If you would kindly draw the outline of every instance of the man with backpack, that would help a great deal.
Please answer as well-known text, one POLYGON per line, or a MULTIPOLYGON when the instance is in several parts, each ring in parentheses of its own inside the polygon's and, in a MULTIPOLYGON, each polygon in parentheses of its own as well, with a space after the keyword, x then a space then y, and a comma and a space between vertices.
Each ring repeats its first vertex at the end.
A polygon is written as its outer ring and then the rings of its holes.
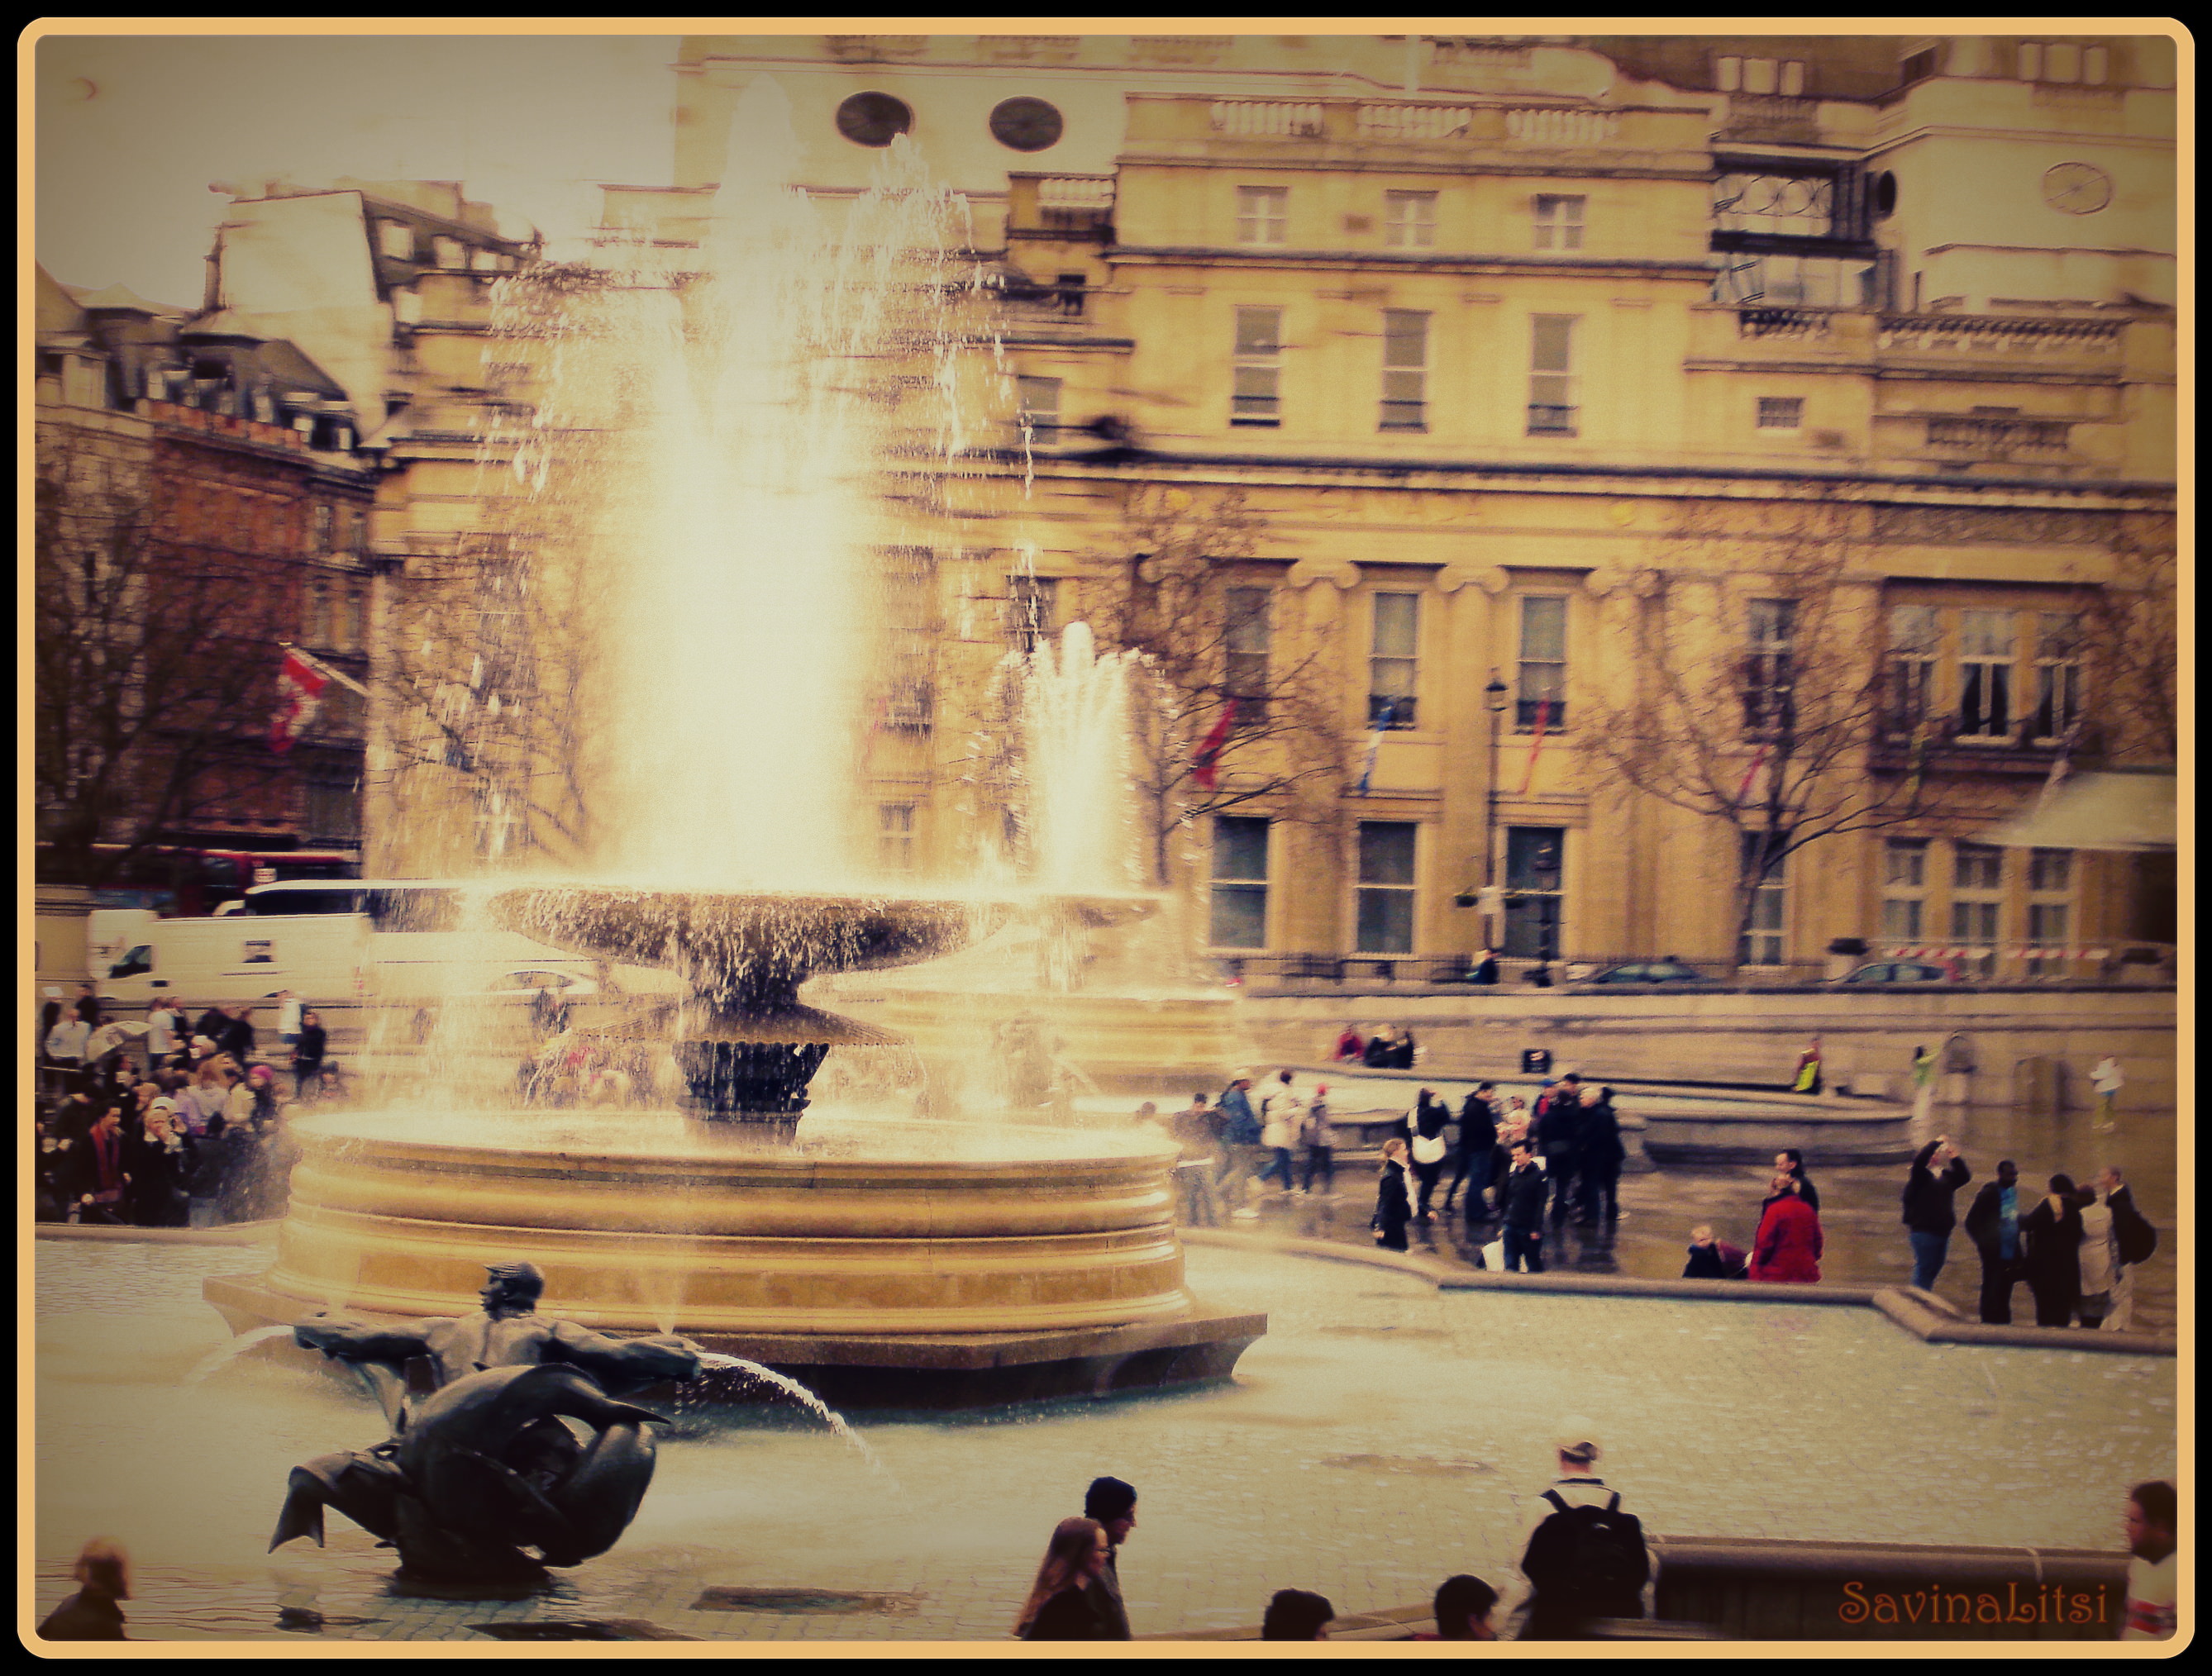
POLYGON ((1644 1591, 1654 1570, 1638 1518, 1620 1509, 1621 1495, 1607 1485, 1596 1468, 1601 1448, 1591 1423, 1572 1416, 1563 1424, 1557 1442, 1559 1477, 1531 1503, 1527 1539, 1517 1571, 1526 1591, 1516 1613, 1521 1640, 1592 1640, 1595 1622, 1607 1618, 1639 1618, 1647 1615, 1644 1591))

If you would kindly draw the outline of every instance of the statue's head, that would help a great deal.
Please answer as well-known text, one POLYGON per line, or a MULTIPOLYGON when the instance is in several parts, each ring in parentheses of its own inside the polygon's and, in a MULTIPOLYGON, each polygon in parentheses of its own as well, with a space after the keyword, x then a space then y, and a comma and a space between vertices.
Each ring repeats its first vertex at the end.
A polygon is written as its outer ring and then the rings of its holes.
POLYGON ((479 1293, 486 1312, 493 1315, 528 1313, 533 1310, 544 1289, 544 1277, 534 1264, 520 1260, 487 1266, 488 1280, 479 1293))

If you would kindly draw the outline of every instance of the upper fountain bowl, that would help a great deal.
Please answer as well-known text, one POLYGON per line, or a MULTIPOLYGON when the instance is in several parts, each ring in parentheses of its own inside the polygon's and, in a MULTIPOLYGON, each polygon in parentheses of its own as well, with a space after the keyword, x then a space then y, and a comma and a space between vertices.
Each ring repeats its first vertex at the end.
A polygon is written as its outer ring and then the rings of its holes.
POLYGON ((788 1005, 799 984, 817 973, 878 969, 910 964, 955 951, 991 932, 1018 912, 1055 914, 1085 926, 1112 926, 1146 917, 1158 906, 1150 896, 1052 894, 927 897, 632 886, 611 884, 549 882, 499 888, 489 898, 489 913, 504 926, 550 943, 616 960, 675 969, 703 997, 753 1006, 788 1005))

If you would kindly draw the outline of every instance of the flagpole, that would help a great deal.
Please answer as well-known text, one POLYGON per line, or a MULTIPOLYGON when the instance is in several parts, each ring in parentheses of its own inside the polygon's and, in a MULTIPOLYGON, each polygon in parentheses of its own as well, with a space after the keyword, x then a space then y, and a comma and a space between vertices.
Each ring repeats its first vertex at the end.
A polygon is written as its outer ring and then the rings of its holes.
POLYGON ((365 700, 371 696, 368 689, 343 671, 323 662, 291 642, 278 641, 281 652, 297 658, 310 669, 353 691, 365 700))

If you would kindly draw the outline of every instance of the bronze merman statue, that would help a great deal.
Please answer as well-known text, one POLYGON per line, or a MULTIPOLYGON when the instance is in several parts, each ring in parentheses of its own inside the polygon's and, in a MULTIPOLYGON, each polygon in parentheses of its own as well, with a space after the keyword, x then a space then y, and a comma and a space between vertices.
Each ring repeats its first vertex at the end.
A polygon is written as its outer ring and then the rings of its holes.
POLYGON ((698 1375, 699 1353, 678 1336, 620 1340, 534 1313, 544 1279, 532 1264, 489 1265, 482 1310, 465 1317, 380 1327, 317 1316, 295 1325, 295 1342, 354 1364, 398 1369, 420 1357, 434 1363, 437 1388, 402 1404, 390 1439, 366 1451, 334 1453, 295 1468, 270 1549, 304 1534, 323 1542, 323 1507, 331 1506, 398 1551, 404 1575, 444 1582, 509 1581, 542 1576, 544 1565, 571 1566, 608 1550, 633 1518, 653 1475, 655 1447, 647 1424, 665 1418, 609 1394, 698 1375), (592 1437, 582 1443, 562 1417, 580 1422, 592 1437))

